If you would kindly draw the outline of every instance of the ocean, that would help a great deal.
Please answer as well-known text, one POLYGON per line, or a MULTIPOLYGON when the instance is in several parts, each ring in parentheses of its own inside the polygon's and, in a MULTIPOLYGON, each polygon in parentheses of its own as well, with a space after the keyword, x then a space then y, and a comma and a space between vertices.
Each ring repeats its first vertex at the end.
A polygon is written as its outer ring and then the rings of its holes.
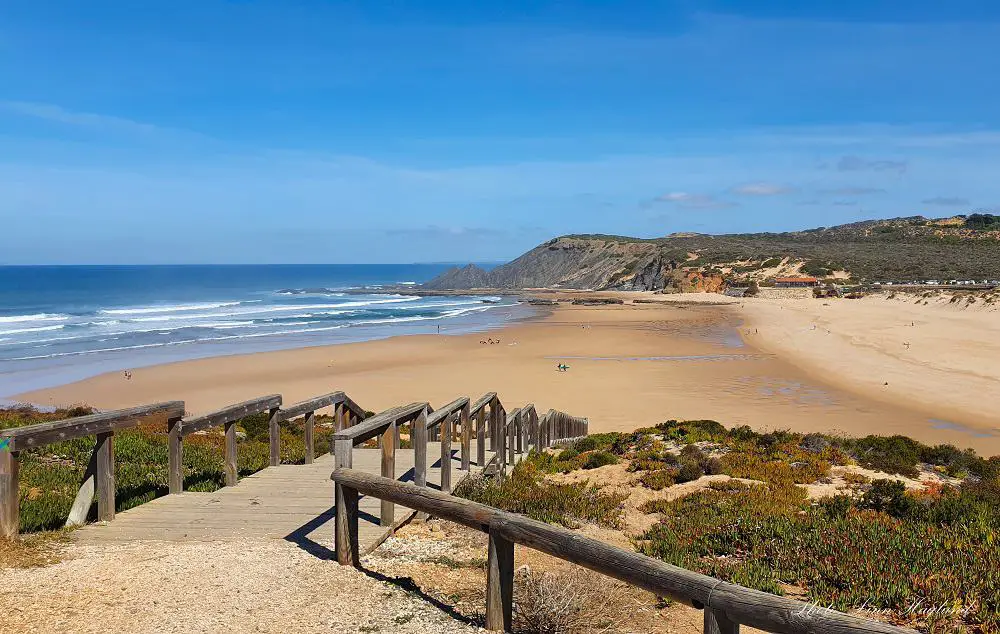
POLYGON ((98 374, 187 359, 370 340, 405 334, 458 334, 490 329, 531 313, 511 298, 470 296, 422 297, 412 294, 379 292, 384 286, 414 286, 443 272, 449 265, 417 264, 413 265, 278 265, 32 266, 0 267, 0 397, 70 382, 98 374))

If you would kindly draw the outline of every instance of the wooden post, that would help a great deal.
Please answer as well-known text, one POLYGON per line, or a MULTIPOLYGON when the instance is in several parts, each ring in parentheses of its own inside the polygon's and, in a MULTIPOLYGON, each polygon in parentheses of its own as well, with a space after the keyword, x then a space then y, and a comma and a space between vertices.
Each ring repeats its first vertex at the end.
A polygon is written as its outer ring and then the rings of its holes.
MULTIPOLYGON (((399 444, 398 424, 393 422, 383 433, 380 438, 381 454, 381 476, 395 480, 395 451, 399 444)), ((380 525, 391 527, 394 523, 394 503, 383 499, 381 502, 380 525)))
POLYGON ((521 415, 520 410, 518 410, 518 413, 506 423, 508 458, 507 463, 513 468, 517 461, 516 459, 517 441, 517 429, 518 421, 521 415))
POLYGON ((96 442, 83 477, 83 481, 72 506, 65 525, 67 527, 81 526, 85 524, 91 507, 93 503, 96 487, 96 476, 98 452, 96 442))
POLYGON ((492 525, 489 532, 487 589, 486 606, 486 620, 485 629, 492 631, 512 632, 514 561, 514 543, 502 536, 492 525))
POLYGON ((539 422, 537 411, 533 408, 531 411, 530 430, 530 444, 536 451, 540 451, 539 422))
POLYGON ((489 408, 489 449, 491 452, 496 453, 499 442, 497 433, 499 413, 499 401, 497 397, 495 397, 490 401, 489 408))
MULTIPOLYGON (((356 489, 350 488, 337 483, 335 487, 335 504, 336 510, 335 533, 335 545, 338 564, 359 566, 360 562, 358 536, 358 493, 356 489)), ((337 439, 335 446, 335 468, 352 468, 353 443, 352 439, 337 439)))
POLYGON ((440 434, 441 438, 440 449, 440 458, 441 462, 440 473, 440 490, 445 493, 451 493, 451 445, 453 433, 453 415, 448 415, 440 422, 440 434))
MULTIPOLYGON (((343 403, 339 403, 335 406, 334 419, 334 431, 337 432, 343 431, 345 427, 344 422, 343 414, 345 407, 343 403)), ((331 453, 335 450, 331 445, 331 453)))
POLYGON ((522 409, 519 413, 515 420, 516 453, 520 454, 524 452, 524 440, 523 436, 524 432, 524 424, 527 417, 526 411, 522 409))
POLYGON ((235 486, 238 482, 237 444, 236 429, 236 425, 235 420, 224 424, 225 434, 225 453, 224 457, 225 463, 225 482, 226 486, 235 486))
POLYGON ((279 408, 272 408, 269 412, 269 433, 270 455, 270 466, 276 466, 280 465, 280 428, 278 420, 279 412, 279 408))
POLYGON ((0 448, 0 538, 15 539, 19 531, 19 457, 18 452, 0 448))
POLYGON ((704 634, 739 634, 740 627, 738 623, 730 621, 727 615, 720 610, 714 610, 707 606, 704 609, 704 634))
POLYGON ((470 406, 468 403, 462 407, 460 415, 461 435, 462 433, 461 446, 461 470, 468 472, 471 466, 471 437, 472 431, 471 427, 470 406))
POLYGON ((308 412, 305 416, 304 422, 305 464, 312 464, 314 459, 314 438, 315 416, 315 412, 308 412))
POLYGON ((414 452, 414 484, 422 487, 426 487, 427 467, 427 412, 426 407, 415 420, 411 424, 411 442, 414 452))
POLYGON ((183 438, 181 434, 182 423, 180 418, 168 421, 168 489, 170 494, 181 493, 183 490, 183 438))
POLYGON ((113 448, 113 431, 111 432, 97 434, 97 443, 95 449, 97 454, 95 480, 98 502, 98 521, 110 521, 114 519, 115 513, 115 466, 113 448))
POLYGON ((485 407, 482 407, 477 414, 477 466, 482 470, 485 465, 486 439, 486 418, 485 407))
POLYGON ((507 420, 506 413, 500 406, 497 411, 497 418, 498 422, 497 426, 499 443, 498 441, 495 449, 498 468, 498 475, 503 475, 506 473, 507 459, 507 451, 506 447, 507 437, 506 424, 507 420))

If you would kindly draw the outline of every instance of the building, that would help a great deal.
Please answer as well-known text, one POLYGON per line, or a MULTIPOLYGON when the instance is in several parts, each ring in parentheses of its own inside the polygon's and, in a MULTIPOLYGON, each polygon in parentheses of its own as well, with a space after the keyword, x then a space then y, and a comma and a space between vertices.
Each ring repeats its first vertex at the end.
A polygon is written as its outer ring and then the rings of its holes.
POLYGON ((783 277, 775 279, 775 287, 780 288, 791 288, 814 287, 818 285, 818 279, 814 277, 783 277))

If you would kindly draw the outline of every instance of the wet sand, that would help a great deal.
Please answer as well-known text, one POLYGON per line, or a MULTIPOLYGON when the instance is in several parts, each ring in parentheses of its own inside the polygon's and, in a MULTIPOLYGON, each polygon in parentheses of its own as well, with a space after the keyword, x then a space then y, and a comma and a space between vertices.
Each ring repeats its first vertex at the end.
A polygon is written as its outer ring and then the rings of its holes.
POLYGON ((671 419, 711 418, 730 426, 746 424, 755 428, 831 432, 854 435, 904 434, 929 443, 947 442, 989 455, 1000 454, 1000 433, 969 412, 925 401, 887 398, 820 374, 764 337, 740 336, 751 319, 766 320, 766 314, 751 314, 737 304, 728 306, 672 305, 639 305, 582 307, 562 305, 531 320, 487 333, 467 335, 417 335, 370 342, 195 360, 134 370, 131 382, 114 372, 64 386, 19 395, 19 400, 48 405, 84 403, 107 409, 173 399, 185 400, 189 413, 202 413, 235 402, 270 393, 282 393, 287 404, 333 390, 344 390, 365 408, 377 411, 402 403, 425 400, 439 406, 461 395, 476 396, 496 390, 509 409, 531 401, 540 409, 554 408, 590 418, 592 431, 625 431, 671 419), (559 362, 571 366, 567 372, 556 371, 559 362), (499 339, 499 344, 481 343, 488 338, 499 339))

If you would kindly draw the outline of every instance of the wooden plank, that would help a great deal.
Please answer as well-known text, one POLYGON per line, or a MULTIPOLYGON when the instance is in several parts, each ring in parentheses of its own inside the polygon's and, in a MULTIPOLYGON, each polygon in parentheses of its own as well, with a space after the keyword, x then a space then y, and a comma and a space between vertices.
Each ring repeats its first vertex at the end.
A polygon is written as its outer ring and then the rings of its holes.
MULTIPOLYGON (((334 432, 337 433, 343 431, 347 426, 345 423, 345 413, 346 409, 344 404, 342 403, 336 405, 334 416, 334 432)), ((331 454, 334 450, 332 440, 331 442, 331 454)))
POLYGON ((470 405, 470 415, 475 416, 491 403, 498 395, 494 392, 485 394, 470 405))
POLYGON ((316 411, 323 408, 336 405, 345 402, 346 396, 342 390, 319 396, 287 406, 281 407, 280 420, 284 421, 290 420, 316 411))
POLYGON ((236 425, 236 421, 232 421, 225 424, 224 462, 225 476, 225 486, 235 486, 238 482, 238 461, 237 448, 236 425))
POLYGON ((460 410, 469 403, 469 397, 461 397, 438 409, 428 416, 428 429, 431 429, 443 422, 450 415, 460 410))
POLYGON ((428 403, 415 402, 405 406, 392 408, 367 419, 355 426, 334 433, 334 439, 351 439, 356 445, 379 435, 392 423, 400 424, 414 419, 428 408, 428 403))
POLYGON ((501 533, 491 528, 489 532, 486 600, 486 617, 485 630, 512 632, 513 602, 514 554, 514 542, 510 541, 501 533))
POLYGON ((0 432, 0 438, 10 439, 6 448, 8 452, 19 451, 42 446, 52 443, 132 427, 142 421, 158 418, 165 420, 170 418, 184 416, 184 401, 171 401, 79 417, 8 429, 0 432))
MULTIPOLYGON (((386 428, 380 439, 381 467, 381 476, 390 479, 395 479, 395 457, 399 442, 398 426, 394 424, 386 428)), ((393 502, 386 500, 380 500, 380 525, 390 527, 394 525, 395 517, 395 507, 393 502)))
POLYGON ((714 610, 710 608, 704 608, 704 634, 739 634, 740 629, 739 624, 731 621, 725 613, 719 610, 714 610))
POLYGON ((96 461, 95 482, 98 501, 98 521, 112 521, 115 516, 115 468, 113 444, 113 432, 97 434, 97 444, 95 450, 97 457, 96 461))
POLYGON ((190 418, 183 420, 182 435, 185 435, 241 419, 248 416, 268 411, 272 411, 281 405, 282 397, 278 393, 253 399, 225 407, 205 415, 190 418))
POLYGON ((91 453, 81 486, 77 493, 65 524, 66 527, 83 526, 86 522, 93 502, 96 489, 97 442, 91 453))
MULTIPOLYGON (((357 565, 359 561, 358 526, 358 494, 357 489, 336 482, 335 491, 336 521, 335 526, 335 546, 338 563, 342 565, 357 565)), ((335 446, 336 469, 351 468, 353 455, 353 442, 349 439, 337 439, 335 446)))
POLYGON ((477 420, 477 445, 476 450, 477 456, 476 463, 478 467, 482 468, 485 464, 486 438, 486 414, 483 408, 480 408, 476 414, 477 420))
POLYGON ((313 464, 315 449, 314 444, 315 413, 311 411, 305 414, 304 427, 304 435, 305 453, 304 460, 305 464, 313 464))
POLYGON ((454 431, 453 415, 448 415, 440 425, 440 462, 441 466, 440 477, 440 491, 447 493, 451 493, 451 469, 452 465, 451 454, 452 439, 454 431))
POLYGON ((13 539, 17 537, 19 530, 19 458, 18 453, 6 449, 0 449, 0 538, 13 539))
POLYGON ((182 420, 179 418, 168 421, 168 489, 170 494, 182 493, 183 489, 183 451, 182 420))
POLYGON ((270 466, 276 466, 280 465, 280 437, 279 414, 280 410, 276 408, 271 408, 268 413, 269 419, 269 442, 270 466))
POLYGON ((414 484, 421 487, 426 486, 427 466, 427 430, 426 425, 427 415, 425 407, 413 422, 411 429, 411 442, 414 452, 414 484))
POLYGON ((471 425, 470 406, 467 404, 461 409, 459 423, 461 427, 461 469, 467 472, 470 470, 471 460, 471 442, 472 432, 471 425))

